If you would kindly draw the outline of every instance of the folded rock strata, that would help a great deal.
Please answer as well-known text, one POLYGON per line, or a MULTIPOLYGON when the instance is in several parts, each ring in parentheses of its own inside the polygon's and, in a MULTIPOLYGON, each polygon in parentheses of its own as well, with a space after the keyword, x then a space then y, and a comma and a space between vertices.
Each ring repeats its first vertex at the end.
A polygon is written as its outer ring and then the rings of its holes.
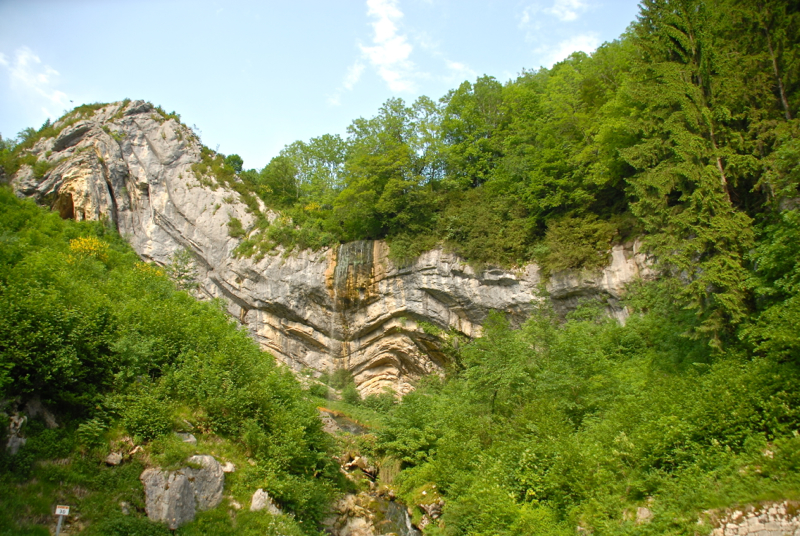
POLYGON ((200 142, 190 129, 163 115, 143 100, 109 105, 64 128, 56 137, 38 141, 31 152, 53 167, 38 179, 30 166, 23 166, 13 179, 15 191, 57 211, 64 217, 79 220, 105 220, 116 226, 143 259, 165 266, 177 251, 189 250, 196 261, 200 295, 210 298, 224 298, 230 312, 264 348, 295 370, 309 368, 319 373, 345 368, 352 372, 362 394, 380 393, 387 387, 399 393, 408 392, 419 376, 442 371, 445 362, 436 337, 424 332, 421 322, 472 337, 480 334, 482 324, 491 310, 503 311, 517 325, 529 314, 544 282, 556 310, 563 313, 585 297, 599 296, 606 300, 609 313, 624 321, 627 312, 618 304, 626 283, 648 272, 646 259, 636 245, 614 247, 610 266, 592 273, 570 272, 555 274, 545 282, 535 263, 513 271, 492 268, 475 269, 454 254, 435 248, 408 264, 398 265, 389 260, 385 241, 360 241, 321 251, 268 255, 260 260, 238 257, 232 253, 241 240, 228 235, 228 222, 235 217, 249 233, 255 220, 236 192, 196 176, 191 167, 202 159, 200 142))

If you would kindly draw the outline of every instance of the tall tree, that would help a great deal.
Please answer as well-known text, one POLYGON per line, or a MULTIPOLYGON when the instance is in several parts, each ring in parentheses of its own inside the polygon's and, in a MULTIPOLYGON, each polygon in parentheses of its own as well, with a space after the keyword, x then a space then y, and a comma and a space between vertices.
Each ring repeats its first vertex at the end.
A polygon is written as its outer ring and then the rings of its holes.
POLYGON ((701 330, 717 346, 728 329, 742 320, 747 312, 746 272, 742 256, 753 242, 752 219, 734 205, 731 196, 732 181, 736 179, 726 162, 742 160, 728 141, 736 136, 728 124, 732 114, 720 97, 726 81, 721 75, 720 60, 715 54, 714 21, 706 2, 699 0, 643 0, 636 32, 636 41, 640 54, 629 89, 642 142, 621 152, 638 173, 628 181, 637 200, 632 205, 633 212, 641 218, 651 235, 650 242, 660 262, 686 281, 684 296, 688 306, 696 309, 702 319, 701 330))
POLYGON ((500 133, 509 120, 503 109, 503 86, 494 77, 484 76, 477 79, 475 83, 465 82, 456 90, 452 91, 442 99, 445 105, 442 121, 442 136, 446 145, 447 179, 451 186, 457 188, 475 187, 488 181, 492 176, 502 154, 502 145, 500 133))

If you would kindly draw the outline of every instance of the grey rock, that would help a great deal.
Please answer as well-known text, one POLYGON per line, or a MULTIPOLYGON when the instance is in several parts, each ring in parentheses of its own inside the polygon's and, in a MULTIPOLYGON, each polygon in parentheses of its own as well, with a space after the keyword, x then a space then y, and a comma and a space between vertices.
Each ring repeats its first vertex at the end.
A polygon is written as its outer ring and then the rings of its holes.
POLYGON ((41 416, 45 423, 45 426, 49 429, 54 429, 58 427, 58 424, 54 415, 41 401, 41 399, 37 396, 35 396, 27 402, 23 408, 23 411, 31 418, 33 418, 41 416))
POLYGON ((281 509, 272 501, 267 492, 260 488, 254 493, 251 502, 250 511, 259 511, 266 510, 273 515, 278 515, 282 513, 281 509))
POLYGON ((112 452, 104 459, 105 463, 112 466, 116 466, 121 464, 123 460, 123 455, 118 452, 112 452))
POLYGON ((141 474, 140 479, 144 487, 146 502, 146 512, 150 520, 167 523, 172 530, 194 519, 196 511, 208 510, 217 506, 221 502, 224 485, 224 474, 218 462, 211 455, 189 457, 188 463, 198 467, 187 467, 174 471, 165 471, 158 468, 148 468, 141 474))
POLYGON ((342 429, 331 415, 331 414, 322 410, 319 410, 321 420, 323 424, 323 431, 329 434, 333 434, 334 435, 340 433, 342 429))
POLYGON ((230 462, 227 462, 223 464, 222 463, 221 468, 224 473, 231 473, 235 472, 236 469, 234 464, 230 462))
POLYGON ((720 513, 713 511, 705 511, 706 521, 702 518, 698 521, 698 525, 709 520, 714 528, 710 536, 771 536, 800 535, 800 503, 793 501, 784 501, 782 502, 766 502, 749 506, 739 509, 730 509, 720 513))
POLYGON ((6 449, 7 453, 13 456, 17 454, 21 448, 26 444, 27 440, 26 438, 22 436, 22 428, 27 420, 27 416, 15 412, 9 417, 8 438, 6 449))
POLYGON ((9 437, 6 447, 7 453, 11 455, 15 455, 19 452, 20 448, 26 444, 27 440, 26 438, 13 435, 9 437))
MULTIPOLYGON (((200 298, 224 298, 230 314, 239 320, 262 347, 294 370, 310 369, 319 374, 345 368, 352 372, 361 395, 378 394, 389 388, 400 394, 408 392, 419 376, 444 372, 445 356, 439 349, 441 340, 421 330, 420 320, 471 337, 480 335, 483 322, 491 310, 503 311, 516 326, 529 316, 544 281, 555 309, 562 314, 587 297, 603 298, 609 313, 623 322, 628 313, 619 302, 627 282, 650 273, 647 259, 636 244, 612 249, 610 266, 598 271, 557 273, 545 282, 535 263, 513 270, 475 269, 457 256, 440 249, 429 251, 409 264, 397 265, 388 258, 388 245, 382 241, 356 242, 321 251, 299 251, 287 256, 279 251, 262 259, 234 257, 233 252, 241 240, 228 236, 227 222, 237 217, 249 233, 256 219, 235 192, 223 186, 210 187, 193 174, 192 165, 201 160, 200 143, 191 130, 171 119, 166 121, 146 102, 110 104, 62 131, 58 138, 38 141, 31 153, 55 166, 39 180, 26 165, 12 178, 15 191, 76 220, 104 220, 112 222, 144 260, 166 266, 177 251, 189 250, 196 261, 200 298)), ((262 206, 262 211, 272 220, 277 216, 262 206)))
POLYGON ((130 515, 132 506, 131 505, 131 504, 126 501, 122 501, 118 504, 120 505, 121 513, 124 515, 130 515))
POLYGON ((176 435, 180 438, 182 442, 187 443, 192 445, 196 445, 197 444, 197 440, 196 438, 193 434, 189 433, 180 432, 176 432, 176 435))
POLYGON ((638 507, 636 514, 636 523, 639 524, 648 523, 652 520, 653 514, 649 508, 645 507, 638 507))
POLYGON ((194 494, 199 510, 207 510, 216 507, 222 501, 224 484, 224 473, 221 466, 212 456, 206 455, 195 455, 188 459, 189 464, 201 466, 199 468, 186 470, 190 475, 193 485, 194 494))
POLYGON ((145 470, 140 477, 144 487, 146 502, 146 512, 149 518, 154 521, 167 523, 170 529, 174 530, 184 524, 193 520, 196 512, 195 501, 191 484, 185 472, 181 470, 169 472, 154 468, 145 470))

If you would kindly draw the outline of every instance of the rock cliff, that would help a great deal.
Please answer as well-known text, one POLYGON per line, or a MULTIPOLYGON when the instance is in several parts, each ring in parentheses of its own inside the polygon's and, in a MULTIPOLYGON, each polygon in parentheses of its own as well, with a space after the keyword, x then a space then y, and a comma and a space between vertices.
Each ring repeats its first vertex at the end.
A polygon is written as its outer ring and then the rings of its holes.
POLYGON ((605 297, 609 313, 624 321, 627 312, 618 304, 626 283, 648 271, 646 261, 636 245, 614 247, 610 266, 594 273, 558 273, 545 281, 534 263, 514 271, 491 268, 476 270, 458 257, 440 249, 429 251, 409 264, 397 265, 388 258, 388 246, 382 241, 354 242, 323 251, 267 255, 263 259, 237 258, 233 253, 240 240, 229 236, 228 222, 236 217, 247 232, 256 219, 234 190, 196 176, 192 166, 201 161, 201 142, 189 128, 144 101, 114 103, 81 116, 72 115, 55 124, 56 136, 39 140, 30 152, 49 170, 38 173, 24 165, 12 180, 15 191, 59 212, 63 218, 109 221, 125 236, 143 259, 163 265, 184 248, 195 257, 201 296, 225 299, 230 313, 242 323, 262 346, 295 370, 309 368, 321 373, 344 367, 351 371, 362 394, 377 393, 388 387, 402 394, 411 389, 413 379, 442 369, 444 357, 438 349, 437 338, 421 329, 421 322, 475 337, 490 310, 505 311, 516 324, 528 315, 543 283, 557 311, 565 312, 582 297, 605 297))

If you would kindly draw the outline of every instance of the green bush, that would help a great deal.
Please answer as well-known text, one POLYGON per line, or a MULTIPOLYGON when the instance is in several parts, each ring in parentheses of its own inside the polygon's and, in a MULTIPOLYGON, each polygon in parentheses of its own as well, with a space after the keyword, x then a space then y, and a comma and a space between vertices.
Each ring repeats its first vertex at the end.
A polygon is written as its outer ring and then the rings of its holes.
POLYGON ((146 393, 138 393, 135 395, 127 397, 121 410, 122 424, 133 437, 136 442, 149 441, 168 433, 171 429, 172 422, 170 405, 165 401, 146 393))
POLYGON ((361 397, 359 392, 354 383, 349 383, 351 384, 346 385, 342 391, 342 400, 347 403, 353 405, 357 405, 361 403, 361 397))
POLYGON ((547 230, 543 242, 536 251, 536 257, 543 271, 547 274, 570 269, 589 269, 602 268, 608 264, 612 240, 615 230, 611 223, 600 220, 594 215, 583 217, 567 217, 557 220, 548 221, 547 230))
POLYGON ((231 217, 227 225, 228 227, 228 233, 230 237, 235 238, 241 238, 245 236, 246 232, 243 227, 242 222, 238 219, 234 217, 231 217))
POLYGON ((168 536, 172 533, 165 524, 151 521, 145 517, 139 517, 130 515, 126 516, 117 514, 112 517, 100 520, 97 524, 90 527, 89 534, 93 534, 105 536, 168 536))

